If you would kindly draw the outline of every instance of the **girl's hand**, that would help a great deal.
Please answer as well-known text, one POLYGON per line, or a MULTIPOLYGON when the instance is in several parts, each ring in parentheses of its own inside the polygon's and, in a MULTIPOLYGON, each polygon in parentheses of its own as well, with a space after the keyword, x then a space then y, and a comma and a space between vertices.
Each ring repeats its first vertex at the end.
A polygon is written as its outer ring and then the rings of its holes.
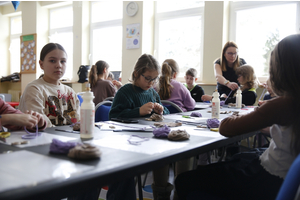
POLYGON ((259 99, 258 106, 259 106, 263 105, 265 102, 266 101, 260 100, 259 99))
POLYGON ((35 127, 38 122, 38 118, 29 114, 5 114, 1 115, 1 121, 2 125, 10 125, 21 126, 25 126, 31 128, 35 127))
POLYGON ((228 97, 224 92, 221 96, 221 98, 227 98, 228 97))
POLYGON ((239 88, 237 87, 239 87, 237 83, 233 82, 229 82, 226 86, 232 90, 235 90, 239 88))
POLYGON ((140 111, 140 116, 145 116, 143 115, 151 114, 152 111, 154 107, 154 103, 150 102, 147 103, 140 107, 139 113, 140 111))
POLYGON ((162 115, 164 110, 164 108, 161 104, 157 103, 154 103, 154 109, 153 109, 155 113, 162 115))
POLYGON ((211 101, 212 100, 212 96, 210 95, 202 95, 201 99, 203 102, 206 101, 211 101))
POLYGON ((119 89, 122 85, 122 83, 120 81, 114 80, 111 82, 119 89))
MULTIPOLYGON (((29 115, 37 117, 37 123, 38 127, 43 127, 45 123, 45 121, 42 115, 39 113, 32 111, 26 111, 26 114, 31 114, 29 115)), ((28 128, 30 128, 29 126, 28 128)))

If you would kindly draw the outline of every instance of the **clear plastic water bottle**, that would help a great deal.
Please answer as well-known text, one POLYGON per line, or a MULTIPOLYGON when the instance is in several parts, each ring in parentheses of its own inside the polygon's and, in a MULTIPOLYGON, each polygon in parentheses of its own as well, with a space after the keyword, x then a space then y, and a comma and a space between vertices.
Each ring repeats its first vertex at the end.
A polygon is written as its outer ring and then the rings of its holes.
POLYGON ((89 91, 88 91, 82 94, 83 101, 80 108, 80 120, 81 118, 80 125, 80 137, 84 139, 92 139, 93 137, 94 130, 95 114, 95 106, 93 101, 94 97, 93 92, 89 91))
POLYGON ((220 111, 220 103, 219 94, 217 90, 215 90, 215 91, 212 96, 213 96, 212 103, 212 118, 216 118, 219 119, 220 111))

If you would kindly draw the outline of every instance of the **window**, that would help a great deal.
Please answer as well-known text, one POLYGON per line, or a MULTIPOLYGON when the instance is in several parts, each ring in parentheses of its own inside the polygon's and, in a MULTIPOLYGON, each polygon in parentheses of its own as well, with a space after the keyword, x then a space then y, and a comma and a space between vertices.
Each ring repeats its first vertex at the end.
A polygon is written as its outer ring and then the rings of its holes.
POLYGON ((110 67, 110 71, 122 71, 122 27, 123 5, 123 1, 108 1, 106 2, 91 2, 91 41, 90 45, 91 51, 91 65, 93 65, 99 60, 103 60, 107 62, 110 67))
POLYGON ((169 1, 157 1, 156 4, 155 29, 155 56, 158 60, 160 64, 166 59, 174 59, 178 64, 180 68, 178 78, 183 81, 183 78, 187 69, 192 67, 198 71, 198 75, 201 74, 202 69, 203 33, 204 2, 200 1, 178 1, 170 3, 169 1))
POLYGON ((10 45, 9 49, 10 55, 10 74, 17 72, 20 72, 20 37, 22 33, 22 20, 21 16, 16 16, 18 17, 11 17, 10 20, 10 45))
POLYGON ((68 80, 72 80, 73 74, 73 10, 72 6, 68 6, 66 7, 62 7, 58 8, 50 9, 50 21, 49 42, 58 43, 62 45, 66 51, 68 56, 67 65, 66 71, 63 78, 68 80))
POLYGON ((299 28, 299 21, 296 20, 300 18, 300 13, 297 14, 297 9, 299 9, 300 3, 295 1, 296 2, 232 2, 231 25, 231 29, 230 38, 236 42, 239 48, 239 53, 240 57, 245 59, 247 63, 254 67, 255 72, 261 81, 265 81, 269 70, 269 59, 270 53, 278 42, 285 37, 291 34, 295 34, 299 28))

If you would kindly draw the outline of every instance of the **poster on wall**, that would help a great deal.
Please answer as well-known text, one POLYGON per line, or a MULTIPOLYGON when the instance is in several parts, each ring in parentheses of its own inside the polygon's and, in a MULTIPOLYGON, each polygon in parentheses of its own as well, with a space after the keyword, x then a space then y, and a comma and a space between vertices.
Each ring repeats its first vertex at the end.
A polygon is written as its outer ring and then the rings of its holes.
POLYGON ((133 49, 140 48, 140 24, 128 24, 126 28, 126 49, 133 49))
POLYGON ((20 47, 21 65, 20 72, 23 73, 36 73, 36 34, 29 34, 31 35, 26 35, 20 36, 20 43, 21 41, 20 47))

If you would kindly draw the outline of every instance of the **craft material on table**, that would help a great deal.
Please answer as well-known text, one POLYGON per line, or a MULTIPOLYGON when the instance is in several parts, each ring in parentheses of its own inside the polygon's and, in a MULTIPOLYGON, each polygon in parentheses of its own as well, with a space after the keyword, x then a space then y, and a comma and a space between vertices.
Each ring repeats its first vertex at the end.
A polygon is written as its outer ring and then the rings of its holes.
POLYGON ((55 129, 55 131, 67 132, 71 133, 75 133, 79 134, 80 132, 79 131, 69 130, 59 129, 55 129))
POLYGON ((163 115, 158 115, 160 114, 153 113, 149 118, 145 118, 145 120, 150 121, 157 121, 155 122, 159 121, 163 121, 164 119, 163 115))
POLYGON ((89 141, 91 144, 96 145, 101 147, 105 147, 122 150, 140 153, 147 154, 151 155, 161 153, 163 152, 181 148, 189 144, 186 142, 173 142, 166 139, 157 139, 149 138, 149 140, 143 142, 139 145, 131 145, 127 140, 131 137, 131 141, 139 141, 142 139, 136 138, 132 138, 130 135, 112 135, 101 139, 89 141))
MULTIPOLYGON (((6 143, 3 144, 12 145, 10 144, 15 143, 17 147, 21 147, 21 148, 25 147, 41 145, 45 144, 49 144, 51 143, 53 138, 54 138, 58 139, 62 141, 66 141, 77 140, 74 138, 64 136, 56 135, 55 135, 44 132, 40 136, 33 139, 25 140, 27 139, 22 139, 22 136, 27 133, 24 131, 14 131, 16 132, 11 132, 11 133, 10 137, 6 138, 6 143), (21 143, 25 141, 30 141, 26 144, 23 144, 21 143)), ((1 143, 1 139, 0 141, 1 143)))
POLYGON ((0 135, 0 140, 5 143, 6 143, 6 138, 10 136, 12 134, 9 132, 1 132, 0 135))
POLYGON ((130 124, 122 123, 111 121, 105 121, 107 122, 103 122, 100 124, 101 126, 100 130, 103 131, 112 131, 116 132, 129 131, 137 132, 138 131, 147 131, 145 132, 151 131, 149 132, 153 131, 153 129, 150 125, 136 124, 130 124))

